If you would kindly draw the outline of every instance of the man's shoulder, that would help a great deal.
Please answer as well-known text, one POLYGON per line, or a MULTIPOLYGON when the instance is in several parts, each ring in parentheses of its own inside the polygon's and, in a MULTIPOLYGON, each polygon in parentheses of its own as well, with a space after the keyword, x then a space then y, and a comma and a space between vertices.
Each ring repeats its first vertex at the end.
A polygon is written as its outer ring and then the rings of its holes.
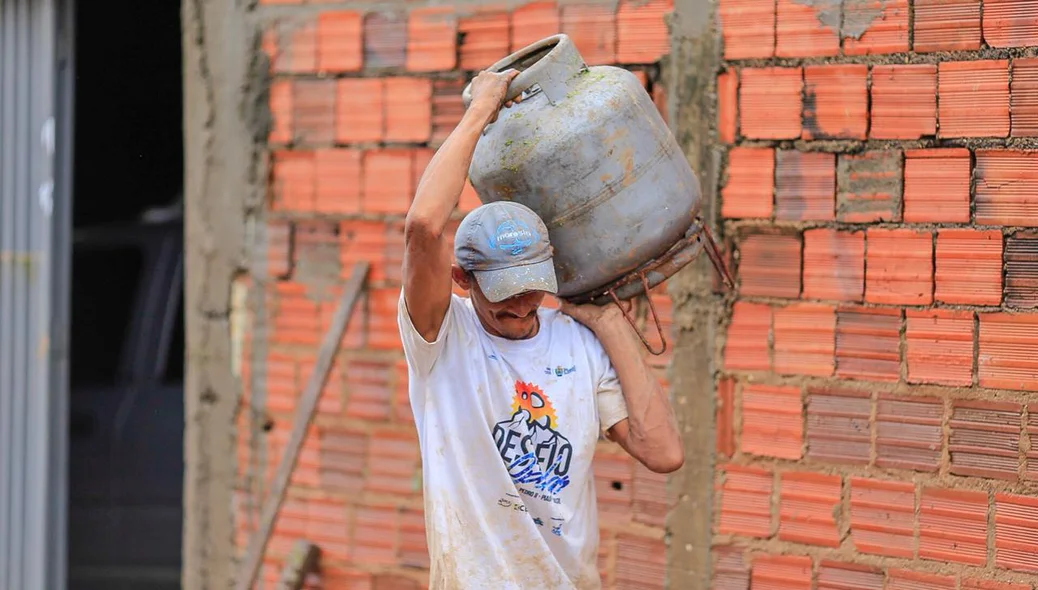
POLYGON ((475 311, 470 300, 468 297, 464 297, 452 292, 451 297, 451 309, 453 313, 459 314, 467 316, 470 315, 475 316, 475 311))
POLYGON ((542 321, 550 322, 551 330, 556 334, 560 334, 579 341, 586 345, 601 346, 600 342, 594 332, 576 320, 556 309, 545 309, 542 317, 542 321))
MULTIPOLYGON (((473 312, 471 304, 468 298, 460 296, 452 291, 451 295, 447 315, 458 312, 473 312)), ((401 289, 398 295, 398 304, 401 311, 406 311, 407 307, 407 303, 404 291, 401 289)))
POLYGON ((468 297, 461 296, 456 293, 452 293, 448 315, 452 323, 452 331, 474 336, 478 335, 479 321, 471 301, 468 297))

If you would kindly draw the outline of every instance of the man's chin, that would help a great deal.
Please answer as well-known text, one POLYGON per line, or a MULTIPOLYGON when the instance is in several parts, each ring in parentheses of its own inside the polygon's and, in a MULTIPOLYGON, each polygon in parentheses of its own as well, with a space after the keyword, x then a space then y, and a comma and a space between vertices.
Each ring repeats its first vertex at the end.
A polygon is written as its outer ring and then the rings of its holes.
POLYGON ((500 332, 507 338, 517 339, 529 337, 536 326, 536 320, 532 313, 529 317, 520 319, 512 317, 499 320, 500 332))

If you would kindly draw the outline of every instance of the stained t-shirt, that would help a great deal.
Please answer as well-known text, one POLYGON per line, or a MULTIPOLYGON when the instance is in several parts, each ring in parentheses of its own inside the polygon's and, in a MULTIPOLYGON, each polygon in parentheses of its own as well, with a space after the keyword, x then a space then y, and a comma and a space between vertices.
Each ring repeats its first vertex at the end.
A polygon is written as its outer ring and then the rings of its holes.
POLYGON ((435 342, 428 342, 413 328, 402 294, 398 306, 398 321, 409 371, 409 396, 421 446, 426 531, 431 563, 430 590, 493 589, 597 590, 601 586, 597 565, 599 535, 592 463, 598 436, 628 416, 618 378, 600 342, 589 329, 554 309, 539 309, 540 329, 532 339, 511 340, 491 335, 482 328, 469 299, 454 295, 435 342))

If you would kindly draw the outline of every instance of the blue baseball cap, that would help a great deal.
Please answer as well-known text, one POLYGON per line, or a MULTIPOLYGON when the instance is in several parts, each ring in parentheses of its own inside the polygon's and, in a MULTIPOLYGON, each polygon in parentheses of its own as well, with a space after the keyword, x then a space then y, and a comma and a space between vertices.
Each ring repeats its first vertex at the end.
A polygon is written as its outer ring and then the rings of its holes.
POLYGON ((553 251, 545 224, 533 210, 519 203, 508 201, 498 201, 482 205, 472 211, 462 220, 455 237, 455 257, 459 266, 474 275, 483 294, 490 301, 496 303, 528 291, 544 291, 555 295, 558 289, 553 258, 553 251))

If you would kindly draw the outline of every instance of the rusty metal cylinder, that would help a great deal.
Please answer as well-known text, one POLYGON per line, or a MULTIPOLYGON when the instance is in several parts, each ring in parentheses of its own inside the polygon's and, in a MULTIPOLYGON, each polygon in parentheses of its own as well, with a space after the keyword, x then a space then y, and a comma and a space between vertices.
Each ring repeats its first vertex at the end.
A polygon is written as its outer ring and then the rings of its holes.
MULTIPOLYGON (((568 36, 561 34, 541 40, 495 63, 489 71, 520 70, 508 89, 508 98, 521 97, 521 102, 501 112, 497 120, 486 128, 477 144, 469 172, 470 180, 482 203, 511 199, 536 211, 547 225, 554 250, 560 297, 578 298, 631 274, 666 253, 687 236, 700 209, 700 185, 676 141, 639 79, 628 70, 610 66, 588 66, 568 36)), ((467 107, 471 98, 468 86, 462 94, 467 107)))

